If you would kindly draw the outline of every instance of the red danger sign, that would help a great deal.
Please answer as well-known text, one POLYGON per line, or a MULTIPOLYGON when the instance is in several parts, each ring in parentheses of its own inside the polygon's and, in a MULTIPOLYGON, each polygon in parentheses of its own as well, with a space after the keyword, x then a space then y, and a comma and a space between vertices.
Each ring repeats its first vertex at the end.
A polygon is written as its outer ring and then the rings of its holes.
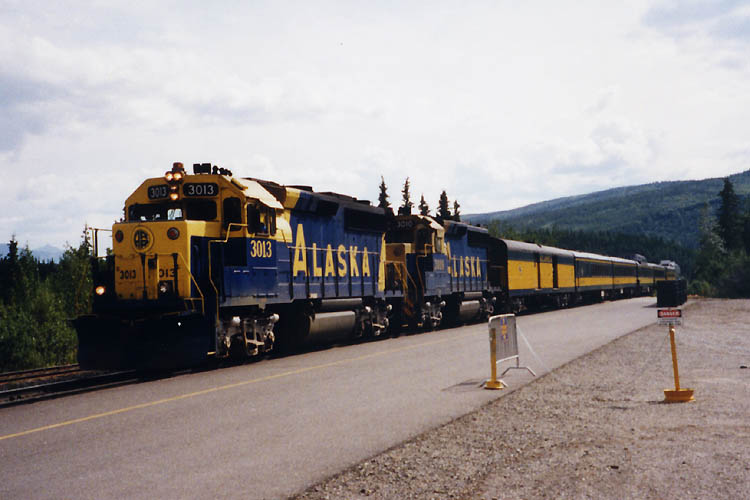
POLYGON ((659 309, 658 311, 657 309, 657 314, 658 318, 681 318, 681 310, 677 309, 659 309))

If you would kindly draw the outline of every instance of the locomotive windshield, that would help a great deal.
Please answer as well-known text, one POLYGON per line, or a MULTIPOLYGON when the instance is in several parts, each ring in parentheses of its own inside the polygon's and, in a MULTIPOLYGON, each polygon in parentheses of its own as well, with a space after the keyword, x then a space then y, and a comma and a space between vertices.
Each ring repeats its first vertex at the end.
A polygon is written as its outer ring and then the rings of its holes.
POLYGON ((134 221, 194 220, 208 221, 215 220, 217 216, 216 202, 209 200, 190 200, 176 203, 171 202, 148 204, 134 204, 128 207, 128 221, 134 221))
POLYGON ((413 243, 414 237, 413 231, 409 229, 410 230, 393 230, 389 231, 386 235, 386 243, 413 243))

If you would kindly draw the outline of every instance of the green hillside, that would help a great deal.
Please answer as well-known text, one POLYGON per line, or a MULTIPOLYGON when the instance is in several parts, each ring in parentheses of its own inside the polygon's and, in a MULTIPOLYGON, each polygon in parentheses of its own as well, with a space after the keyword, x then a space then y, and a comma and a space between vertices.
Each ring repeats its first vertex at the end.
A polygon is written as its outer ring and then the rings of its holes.
MULTIPOLYGON (((584 195, 556 199, 506 211, 467 215, 462 219, 475 223, 487 224, 494 220, 501 221, 508 225, 519 228, 553 228, 592 231, 609 231, 662 237, 690 247, 696 247, 698 242, 698 223, 703 206, 708 203, 714 213, 719 204, 718 192, 723 188, 723 178, 711 178, 706 180, 662 182, 636 186, 616 188, 584 195)), ((750 170, 729 177, 737 194, 745 200, 750 199, 750 170)))

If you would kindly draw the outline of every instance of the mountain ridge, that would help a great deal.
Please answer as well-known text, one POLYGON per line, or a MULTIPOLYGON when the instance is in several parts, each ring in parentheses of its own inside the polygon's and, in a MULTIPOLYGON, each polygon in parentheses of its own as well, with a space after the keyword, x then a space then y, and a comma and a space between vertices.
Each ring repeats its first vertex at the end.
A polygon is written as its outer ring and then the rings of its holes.
MULTIPOLYGON (((587 231, 609 231, 656 236, 674 240, 688 247, 696 247, 699 239, 698 221, 704 206, 708 205, 714 215, 719 205, 719 192, 723 187, 724 176, 699 180, 662 181, 639 185, 617 187, 591 193, 548 200, 509 210, 464 215, 464 220, 477 224, 488 224, 495 221, 517 228, 554 228, 587 231)), ((728 176, 744 206, 750 196, 750 170, 728 176)))
MULTIPOLYGON (((40 261, 54 261, 59 262, 64 252, 64 250, 58 248, 48 244, 31 250, 33 257, 40 261)), ((2 243, 0 246, 0 258, 5 257, 9 251, 9 243, 2 243)), ((19 246, 19 254, 22 247, 19 246)))

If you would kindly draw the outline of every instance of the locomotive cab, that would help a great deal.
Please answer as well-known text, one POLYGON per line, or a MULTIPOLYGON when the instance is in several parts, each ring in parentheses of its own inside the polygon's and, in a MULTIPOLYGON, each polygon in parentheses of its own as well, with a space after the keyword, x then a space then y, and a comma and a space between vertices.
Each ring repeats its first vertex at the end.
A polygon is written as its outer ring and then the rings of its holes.
POLYGON ((163 177, 148 179, 126 199, 124 220, 112 225, 112 253, 107 259, 107 272, 96 277, 94 315, 77 319, 75 324, 79 337, 79 364, 89 368, 132 366, 143 360, 149 365, 170 359, 176 364, 194 364, 207 357, 227 355, 234 339, 248 355, 270 349, 273 344, 273 325, 278 317, 264 310, 266 296, 275 292, 276 274, 274 270, 278 240, 290 239, 289 227, 276 217, 283 209, 279 202, 256 182, 231 178, 231 172, 215 167, 207 172, 196 169, 195 175, 187 175, 181 164, 177 163, 163 177))

